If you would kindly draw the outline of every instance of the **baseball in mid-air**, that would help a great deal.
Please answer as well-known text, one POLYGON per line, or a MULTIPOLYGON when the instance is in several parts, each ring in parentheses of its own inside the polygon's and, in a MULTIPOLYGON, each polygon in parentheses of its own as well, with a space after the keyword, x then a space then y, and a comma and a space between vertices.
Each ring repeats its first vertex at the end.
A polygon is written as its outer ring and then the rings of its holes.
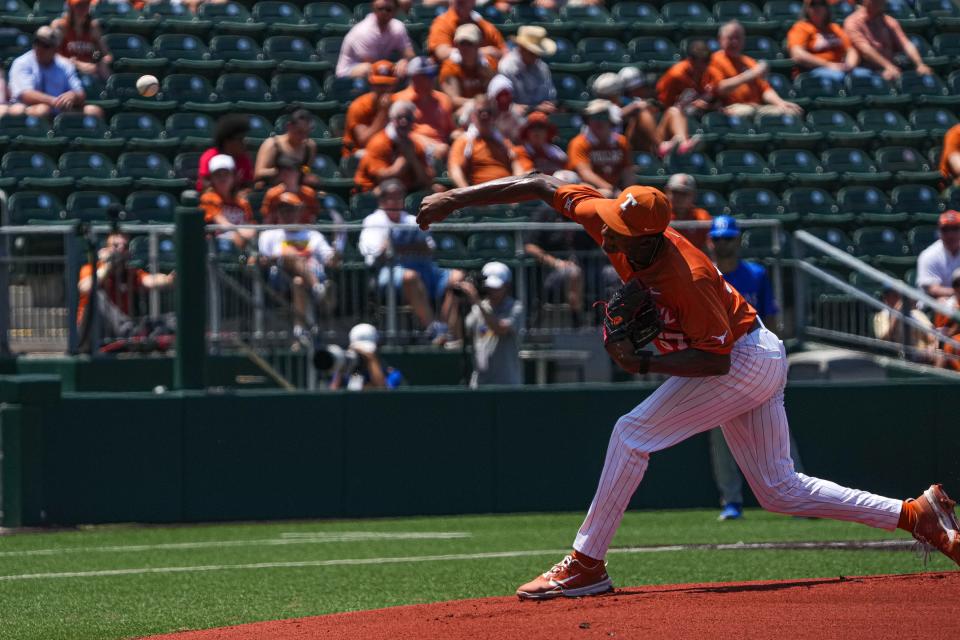
POLYGON ((152 97, 158 93, 160 87, 157 77, 150 75, 144 75, 139 78, 136 83, 136 87, 141 96, 148 97, 152 97))

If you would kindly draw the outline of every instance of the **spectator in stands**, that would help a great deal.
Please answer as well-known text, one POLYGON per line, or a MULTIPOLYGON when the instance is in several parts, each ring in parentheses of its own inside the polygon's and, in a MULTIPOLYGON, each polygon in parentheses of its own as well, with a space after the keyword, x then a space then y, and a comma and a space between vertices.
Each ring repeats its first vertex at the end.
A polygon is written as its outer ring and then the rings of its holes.
POLYGON ((452 145, 448 162, 449 175, 456 187, 463 187, 513 175, 519 175, 523 173, 512 147, 494 127, 495 109, 486 96, 478 96, 474 100, 470 126, 465 134, 457 138, 452 145))
POLYGON ((410 78, 410 86, 392 95, 394 101, 408 101, 415 105, 416 113, 413 134, 434 158, 443 158, 447 155, 449 142, 455 127, 453 120, 453 103, 447 95, 434 89, 434 83, 439 69, 432 59, 425 57, 416 57, 408 65, 407 73, 410 78))
POLYGON ((474 370, 470 382, 470 388, 491 385, 523 385, 523 375, 519 352, 520 341, 519 332, 524 326, 524 311, 522 303, 511 296, 512 273, 509 267, 499 262, 489 262, 481 268, 483 296, 471 282, 464 280, 457 285, 472 306, 466 318, 466 327, 473 339, 474 370))
POLYGON ((389 111, 389 122, 385 129, 374 135, 370 140, 359 163, 354 179, 360 191, 369 191, 382 181, 393 178, 397 179, 410 191, 429 188, 433 177, 432 170, 424 147, 412 134, 415 119, 416 107, 411 101, 397 101, 392 104, 389 111))
POLYGON ((382 60, 372 64, 367 78, 371 91, 362 95, 350 103, 346 114, 343 141, 343 155, 361 155, 362 151, 374 134, 384 129, 387 125, 389 108, 392 102, 392 93, 397 83, 395 66, 387 60, 382 60))
MULTIPOLYGON (((596 250, 596 246, 588 235, 579 231, 559 230, 538 230, 525 233, 524 246, 526 253, 544 268, 546 274, 542 281, 544 301, 551 303, 566 302, 570 310, 574 327, 580 327, 583 322, 584 281, 583 270, 580 265, 579 254, 596 250)), ((531 221, 536 223, 565 222, 550 206, 539 206, 535 210, 531 221)), ((554 177, 570 184, 576 184, 580 181, 576 173, 568 170, 559 170, 553 173, 554 177)))
POLYGON ((59 48, 59 54, 73 63, 80 74, 98 76, 102 79, 108 78, 111 72, 112 57, 104 40, 99 21, 92 18, 90 12, 91 0, 67 0, 65 14, 51 23, 51 27, 59 32, 61 40, 59 48))
POLYGON ((521 26, 513 40, 516 46, 500 61, 498 72, 510 79, 514 88, 514 101, 531 109, 535 109, 549 113, 556 109, 557 94, 549 67, 541 58, 555 55, 557 44, 547 37, 547 31, 541 26, 521 26))
POLYGON ((280 209, 283 202, 282 196, 289 193, 297 196, 300 202, 298 209, 298 218, 290 224, 316 224, 320 208, 316 190, 302 183, 303 173, 300 165, 290 157, 282 157, 277 160, 277 175, 279 182, 267 191, 261 203, 261 216, 263 224, 287 224, 280 222, 280 209))
POLYGON ((271 186, 277 182, 277 160, 282 157, 290 158, 299 164, 305 173, 305 181, 312 186, 318 186, 319 180, 315 175, 307 173, 317 154, 317 144, 310 136, 316 125, 315 118, 312 113, 296 105, 290 105, 285 133, 269 137, 261 145, 257 153, 254 174, 255 181, 264 183, 264 186, 271 186))
POLYGON ((899 54, 904 54, 916 66, 916 70, 922 74, 932 74, 932 69, 924 63, 918 50, 906 35, 896 19, 885 14, 887 0, 861 0, 861 5, 844 20, 844 29, 852 44, 859 53, 862 65, 881 74, 888 82, 897 79, 902 72, 895 57, 899 54))
MULTIPOLYGON (((960 349, 950 342, 944 341, 943 352, 936 359, 936 365, 945 368, 960 372, 960 349)), ((941 334, 951 338, 956 341, 960 341, 960 323, 955 319, 939 313, 935 316, 934 325, 941 334)), ((960 312, 960 267, 951 274, 951 285, 954 291, 953 295, 944 301, 945 305, 952 309, 957 313, 960 312)))
POLYGON ((398 7, 397 0, 375 0, 372 5, 372 12, 350 29, 342 43, 336 69, 336 77, 363 77, 370 73, 372 64, 376 61, 387 59, 400 59, 397 63, 397 75, 404 76, 407 62, 415 53, 404 23, 394 17, 398 7))
POLYGON ((656 86, 658 100, 665 109, 676 105, 685 116, 698 116, 714 108, 716 100, 715 86, 718 81, 710 64, 711 52, 705 40, 698 39, 690 42, 687 47, 686 58, 670 67, 659 79, 656 86))
POLYGON ((595 188, 605 197, 612 197, 634 182, 634 168, 631 150, 624 136, 614 131, 612 127, 613 104, 603 99, 595 99, 589 103, 584 112, 586 123, 583 132, 574 137, 568 145, 569 168, 577 172, 584 183, 595 188))
POLYGON ((519 132, 519 145, 514 148, 516 158, 522 172, 536 171, 548 174, 552 174, 565 168, 568 161, 567 155, 562 149, 550 142, 557 135, 557 128, 550 121, 547 115, 543 112, 535 111, 529 115, 519 132))
POLYGON ((480 30, 475 24, 468 23, 458 27, 455 33, 454 42, 459 55, 450 57, 441 64, 439 82, 443 92, 447 94, 452 102, 454 109, 458 110, 465 106, 476 95, 484 93, 490 80, 496 72, 497 66, 496 60, 488 56, 481 55, 479 47, 482 37, 480 30))
POLYGON ((917 286, 921 288, 932 297, 946 299, 954 294, 951 278, 955 270, 960 267, 960 212, 951 210, 940 215, 939 226, 940 239, 922 251, 917 259, 917 274, 916 278, 917 286))
POLYGON ((941 154, 940 171, 948 185, 956 185, 960 184, 960 123, 950 128, 944 136, 943 147, 941 154))
POLYGON ((525 107, 514 102, 514 85, 505 75, 498 74, 491 79, 486 94, 489 102, 495 109, 494 127, 507 141, 515 141, 519 139, 519 133, 525 121, 525 107))
MULTIPOLYGON (((209 177, 210 187, 201 195, 199 205, 204 214, 206 224, 215 225, 231 226, 254 223, 251 206, 244 196, 239 194, 236 187, 236 164, 231 155, 221 154, 213 157, 209 163, 209 177)), ((245 228, 234 230, 220 231, 216 235, 219 250, 223 252, 243 249, 256 238, 254 229, 245 228)))
POLYGON ((804 0, 803 9, 804 20, 797 21, 787 34, 787 45, 791 57, 802 71, 809 71, 812 75, 829 78, 840 81, 858 65, 859 56, 842 27, 832 22, 828 0, 804 0))
POLYGON ((934 324, 926 314, 912 303, 905 306, 903 297, 899 291, 890 287, 884 287, 881 296, 881 301, 889 308, 880 310, 873 314, 873 329, 874 335, 877 339, 915 347, 925 354, 917 354, 911 359, 937 362, 936 350, 938 342, 934 336, 934 324), (903 322, 901 314, 908 316, 914 321, 929 330, 925 332, 903 322))
POLYGON ((234 160, 236 171, 236 187, 241 191, 253 187, 254 177, 254 166, 247 151, 245 139, 250 130, 249 116, 241 114, 226 114, 218 120, 214 132, 213 145, 200 156, 196 186, 198 193, 203 193, 210 185, 209 178, 210 174, 209 163, 213 157, 223 154, 231 156, 234 160))
POLYGON ((103 118, 105 113, 99 106, 84 104, 86 95, 74 64, 64 57, 57 55, 60 39, 59 33, 49 26, 40 26, 35 33, 32 49, 15 59, 10 68, 9 77, 10 96, 12 100, 23 105, 27 114, 39 117, 48 118, 67 111, 81 111, 85 114, 103 118))
MULTIPOLYGON (((667 182, 665 193, 670 201, 672 208, 672 220, 683 221, 698 221, 707 222, 712 220, 712 216, 705 210, 695 206, 697 187, 695 179, 690 174, 673 174, 667 182)), ((711 228, 705 224, 701 227, 677 229, 679 233, 685 236, 692 244, 705 253, 710 254, 708 236, 711 228)), ((739 231, 735 237, 739 238, 739 231)))
POLYGON ((23 113, 25 107, 21 104, 10 104, 10 97, 7 84, 5 71, 0 67, 0 117, 7 114, 14 115, 18 115, 23 113))
POLYGON ((379 268, 378 285, 382 291, 391 283, 400 293, 402 301, 410 305, 422 328, 426 330, 429 338, 437 343, 449 340, 449 327, 456 320, 457 306, 451 288, 463 279, 463 272, 455 269, 442 269, 437 266, 432 256, 436 244, 430 234, 417 228, 415 216, 404 210, 404 200, 407 192, 402 182, 395 179, 388 179, 376 188, 379 208, 364 219, 359 242, 359 250, 368 266, 379 268), (434 313, 434 304, 442 298, 441 321, 437 320, 434 313))
POLYGON ((735 20, 725 23, 719 30, 720 49, 712 55, 710 64, 713 74, 714 88, 728 114, 748 118, 758 114, 787 114, 798 115, 802 113, 802 108, 797 104, 783 100, 765 79, 769 67, 765 61, 758 62, 742 53, 745 39, 745 33, 742 25, 735 20))
POLYGON ((474 24, 480 29, 482 36, 480 53, 499 60, 507 51, 506 43, 497 28, 474 11, 476 0, 450 0, 448 11, 435 18, 429 30, 427 41, 427 49, 441 62, 453 55, 455 59, 458 55, 454 43, 454 36, 457 28, 464 24, 474 24))
MULTIPOLYGON (((137 295, 148 290, 168 288, 174 284, 175 274, 152 274, 130 265, 129 237, 122 232, 114 231, 107 236, 105 246, 98 251, 96 266, 96 309, 102 335, 117 338, 128 338, 135 334, 138 325, 131 318, 134 302, 137 295)), ((82 266, 77 286, 79 297, 76 320, 83 343, 90 344, 90 322, 87 311, 90 306, 90 296, 93 285, 94 266, 88 263, 82 266)))
MULTIPOLYGON (((258 247, 261 260, 270 267, 268 280, 272 288, 283 293, 290 291, 294 313, 293 335, 298 342, 305 342, 308 338, 310 325, 315 325, 313 309, 308 307, 308 299, 324 310, 329 309, 333 299, 324 268, 337 265, 340 259, 321 232, 313 230, 268 229, 260 233, 258 247)), ((283 225, 298 224, 303 219, 305 203, 298 194, 288 191, 279 195, 275 207, 276 223, 283 225)))
POLYGON ((384 364, 377 351, 379 333, 373 325, 362 323, 352 327, 349 333, 349 344, 347 353, 352 352, 357 355, 353 358, 344 356, 343 364, 337 367, 329 387, 331 390, 344 389, 354 391, 374 389, 395 389, 403 383, 402 374, 397 370, 384 364))

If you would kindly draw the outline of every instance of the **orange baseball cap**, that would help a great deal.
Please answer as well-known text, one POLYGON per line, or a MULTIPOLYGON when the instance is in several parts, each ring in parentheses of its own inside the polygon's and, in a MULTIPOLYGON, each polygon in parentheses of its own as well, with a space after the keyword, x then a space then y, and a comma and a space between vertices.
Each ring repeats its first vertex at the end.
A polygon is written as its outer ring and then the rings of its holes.
POLYGON ((394 64, 388 60, 381 60, 374 63, 371 67, 368 76, 368 83, 372 85, 394 85, 397 81, 394 64))
POLYGON ((960 226, 960 212, 953 210, 948 210, 941 214, 939 218, 939 227, 956 226, 960 226))
POLYGON ((303 201, 300 196, 294 193, 290 192, 285 192, 279 196, 279 203, 285 205, 295 207, 299 207, 303 205, 303 201))
POLYGON ((597 214, 610 229, 622 235, 637 237, 663 233, 669 225, 671 217, 671 207, 668 199, 662 192, 654 188, 641 186, 631 186, 620 193, 616 199, 606 199, 596 205, 597 214))

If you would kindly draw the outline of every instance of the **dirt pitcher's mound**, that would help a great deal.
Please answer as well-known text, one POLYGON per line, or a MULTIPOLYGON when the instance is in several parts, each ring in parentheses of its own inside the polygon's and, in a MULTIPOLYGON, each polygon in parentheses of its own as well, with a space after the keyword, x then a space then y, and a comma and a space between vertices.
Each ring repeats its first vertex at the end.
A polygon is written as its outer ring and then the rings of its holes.
POLYGON ((674 638, 809 639, 952 638, 960 637, 960 618, 956 604, 960 602, 960 572, 806 580, 630 587, 605 596, 580 599, 562 599, 538 603, 522 602, 510 597, 445 602, 253 624, 152 637, 156 640, 210 640, 403 639, 486 640, 490 639, 551 640, 602 638, 655 638, 659 640, 674 638))

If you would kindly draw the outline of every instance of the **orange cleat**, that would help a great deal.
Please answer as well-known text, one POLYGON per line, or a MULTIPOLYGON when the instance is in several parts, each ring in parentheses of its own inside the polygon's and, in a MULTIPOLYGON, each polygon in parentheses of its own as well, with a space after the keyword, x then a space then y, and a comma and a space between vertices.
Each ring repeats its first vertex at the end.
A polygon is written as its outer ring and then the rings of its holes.
POLYGON ((917 523, 912 533, 915 539, 929 551, 933 548, 937 549, 960 566, 960 525, 954 511, 956 504, 945 492, 940 484, 934 484, 919 497, 911 501, 917 515, 917 523))
POLYGON ((605 562, 599 560, 594 567, 588 567, 573 555, 567 555, 561 562, 555 565, 547 572, 518 588, 516 594, 522 600, 541 600, 559 597, 579 597, 605 593, 613 590, 612 582, 606 571, 605 562))

